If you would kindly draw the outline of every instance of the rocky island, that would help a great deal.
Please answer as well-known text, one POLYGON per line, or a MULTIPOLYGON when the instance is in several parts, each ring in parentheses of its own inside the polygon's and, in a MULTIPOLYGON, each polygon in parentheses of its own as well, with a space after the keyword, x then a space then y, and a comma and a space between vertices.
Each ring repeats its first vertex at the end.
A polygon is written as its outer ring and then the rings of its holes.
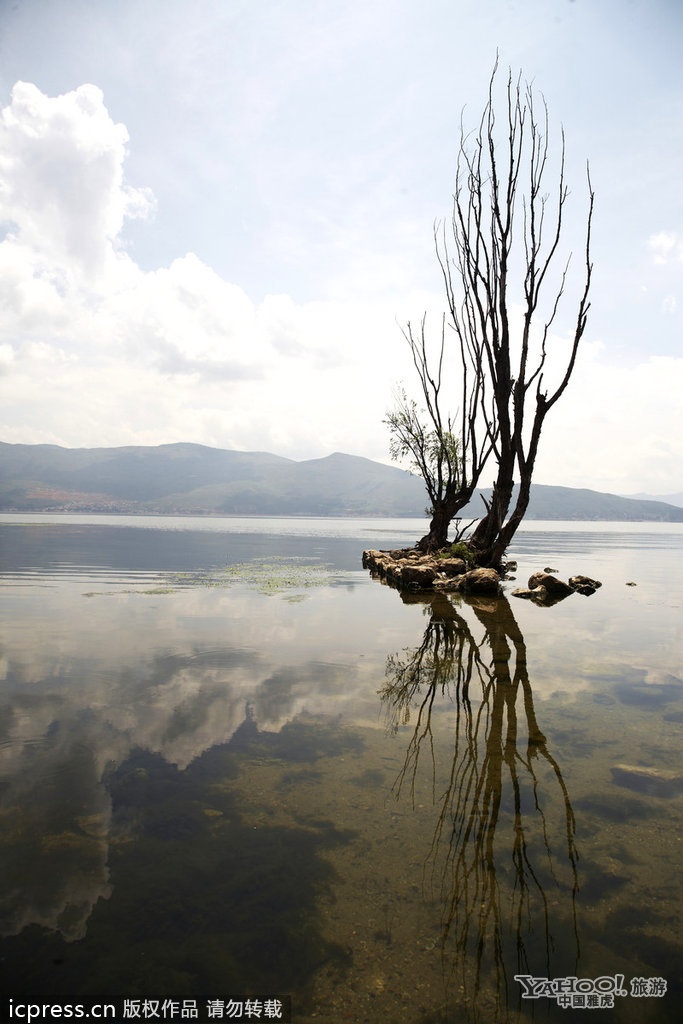
MULTIPOLYGON (((414 591, 442 591, 478 595, 496 595, 502 593, 502 580, 515 579, 509 574, 516 570, 517 564, 513 561, 502 562, 497 569, 476 566, 466 544, 462 543, 435 553, 426 554, 415 548, 388 550, 369 549, 363 552, 362 561, 363 567, 370 570, 371 575, 399 589, 414 591)), ((571 576, 566 583, 553 574, 557 571, 548 567, 529 576, 527 587, 513 590, 512 596, 530 599, 539 604, 551 605, 575 592, 589 597, 601 586, 601 582, 584 575, 571 576)))

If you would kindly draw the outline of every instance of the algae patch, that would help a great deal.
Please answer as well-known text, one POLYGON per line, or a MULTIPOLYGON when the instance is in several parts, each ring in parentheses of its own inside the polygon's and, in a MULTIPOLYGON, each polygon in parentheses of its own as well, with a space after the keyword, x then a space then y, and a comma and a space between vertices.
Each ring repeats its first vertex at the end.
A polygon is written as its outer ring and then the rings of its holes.
POLYGON ((273 594, 295 590, 299 591, 328 585, 340 575, 328 566, 305 558, 275 558, 271 557, 240 563, 204 573, 191 573, 183 577, 184 585, 191 585, 209 587, 225 587, 233 585, 247 586, 264 594, 273 594))
POLYGON ((118 594, 159 595, 170 594, 193 588, 227 588, 233 586, 246 586, 265 595, 285 593, 287 601, 296 602, 305 600, 305 591, 315 587, 328 586, 351 575, 306 557, 292 558, 269 557, 221 567, 189 572, 165 573, 162 579, 153 587, 130 588, 107 591, 89 591, 83 596, 90 597, 118 594))

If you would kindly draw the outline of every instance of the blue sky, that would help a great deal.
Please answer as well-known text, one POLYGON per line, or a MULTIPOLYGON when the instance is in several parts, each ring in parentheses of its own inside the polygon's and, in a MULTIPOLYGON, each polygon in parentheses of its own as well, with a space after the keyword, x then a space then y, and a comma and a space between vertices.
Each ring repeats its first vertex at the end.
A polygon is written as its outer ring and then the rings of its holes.
MULTIPOLYGON (((262 0, 258 3, 229 0, 0 0, 0 388, 0 440, 85 446, 193 441, 306 459, 340 450, 388 462, 388 436, 382 421, 396 383, 412 384, 399 324, 440 308, 439 275, 433 252, 432 224, 449 213, 461 120, 477 123, 497 49, 502 67, 521 71, 546 98, 555 135, 565 126, 571 196, 566 242, 579 260, 585 203, 585 161, 589 158, 596 197, 592 307, 575 376, 566 395, 549 416, 537 468, 537 482, 664 495, 683 490, 683 74, 680 69, 683 6, 675 0, 345 0, 262 0)), ((557 332, 570 328, 575 309, 568 303, 557 332)))

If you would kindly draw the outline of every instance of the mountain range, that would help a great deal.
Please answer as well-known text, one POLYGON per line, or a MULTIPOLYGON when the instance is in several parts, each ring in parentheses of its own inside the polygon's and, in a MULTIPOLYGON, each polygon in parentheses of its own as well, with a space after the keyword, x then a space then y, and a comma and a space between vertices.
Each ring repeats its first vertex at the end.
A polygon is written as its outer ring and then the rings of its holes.
MULTIPOLYGON (((422 480, 399 468, 343 453, 300 462, 264 452, 241 452, 188 443, 131 447, 69 449, 53 445, 0 444, 0 512, 138 513, 192 515, 423 516, 427 498, 422 480)), ((670 503, 642 498, 629 498, 583 489, 534 485, 527 519, 683 522, 683 508, 670 503)), ((479 494, 462 512, 463 518, 478 518, 484 508, 479 494)))

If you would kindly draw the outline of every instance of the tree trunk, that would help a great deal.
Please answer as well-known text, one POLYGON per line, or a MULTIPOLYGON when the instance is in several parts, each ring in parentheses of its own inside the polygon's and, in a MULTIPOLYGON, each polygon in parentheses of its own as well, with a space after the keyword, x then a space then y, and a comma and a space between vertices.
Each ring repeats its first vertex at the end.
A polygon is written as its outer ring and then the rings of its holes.
MULTIPOLYGON (((499 519, 492 516, 482 530, 480 548, 477 557, 478 564, 495 567, 499 565, 528 508, 533 472, 544 419, 548 408, 544 397, 539 394, 527 457, 524 454, 520 427, 516 428, 513 439, 516 444, 516 454, 506 448, 505 456, 499 464, 498 478, 494 490, 494 498, 498 489, 499 493, 496 505, 497 513, 502 512, 499 519), (514 508, 506 523, 505 518, 512 499, 513 477, 515 458, 519 469, 519 488, 514 508), (502 505, 505 498, 507 502, 503 510, 502 505)), ((493 500, 490 512, 494 507, 493 500)), ((477 530, 482 526, 481 522, 477 530)))
POLYGON ((476 528, 469 544, 475 552, 477 564, 481 566, 496 566, 501 558, 494 559, 493 554, 497 539, 500 535, 513 496, 515 458, 514 451, 506 445, 506 450, 501 453, 496 480, 494 484, 491 501, 486 513, 476 528))
POLYGON ((501 529, 490 549, 488 564, 493 565, 499 564, 504 555, 506 550, 524 517, 528 506, 530 496, 531 474, 527 474, 520 483, 520 487, 515 507, 509 519, 501 529))
POLYGON ((435 504, 432 514, 429 531, 415 546, 423 553, 431 553, 446 547, 448 543, 448 531, 452 520, 458 508, 453 508, 453 502, 445 501, 435 504))

